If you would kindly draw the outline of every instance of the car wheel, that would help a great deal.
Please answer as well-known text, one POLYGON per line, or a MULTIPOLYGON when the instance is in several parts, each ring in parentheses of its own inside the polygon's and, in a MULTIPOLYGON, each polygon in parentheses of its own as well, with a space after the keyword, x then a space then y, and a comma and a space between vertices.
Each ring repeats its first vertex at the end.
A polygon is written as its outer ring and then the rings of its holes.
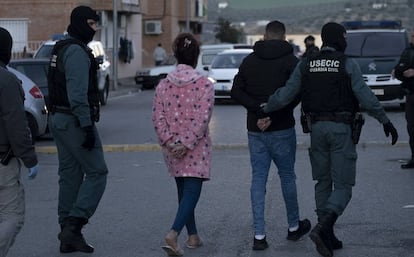
POLYGON ((102 106, 106 105, 107 104, 107 100, 109 92, 109 80, 110 79, 106 78, 105 83, 103 90, 102 89, 99 93, 99 99, 102 106))
POLYGON ((26 112, 26 116, 28 123, 28 124, 32 137, 32 143, 34 144, 36 140, 36 138, 38 134, 38 128, 37 123, 35 119, 31 114, 27 113, 26 112))
POLYGON ((143 83, 142 86, 143 89, 151 89, 155 88, 155 84, 149 83, 143 83))

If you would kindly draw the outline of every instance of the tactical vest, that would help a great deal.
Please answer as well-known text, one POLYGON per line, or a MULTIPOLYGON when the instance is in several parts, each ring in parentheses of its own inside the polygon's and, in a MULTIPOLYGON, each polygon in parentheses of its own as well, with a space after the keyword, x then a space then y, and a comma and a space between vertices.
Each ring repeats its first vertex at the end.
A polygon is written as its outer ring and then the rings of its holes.
POLYGON ((358 103, 353 93, 351 85, 351 79, 345 68, 346 57, 343 53, 335 51, 322 51, 317 54, 310 57, 304 62, 301 70, 303 75, 302 78, 301 94, 302 98, 302 107, 305 113, 324 113, 347 112, 355 113, 358 107, 358 103))
POLYGON ((88 55, 90 62, 89 76, 88 97, 88 102, 91 109, 98 108, 99 106, 99 93, 97 81, 97 73, 98 65, 92 53, 92 50, 80 41, 75 39, 70 38, 64 40, 58 41, 55 45, 52 51, 48 74, 48 84, 49 96, 50 102, 48 107, 51 111, 55 106, 70 107, 69 101, 67 95, 67 89, 65 71, 61 59, 65 49, 72 44, 76 44, 82 47, 88 55))

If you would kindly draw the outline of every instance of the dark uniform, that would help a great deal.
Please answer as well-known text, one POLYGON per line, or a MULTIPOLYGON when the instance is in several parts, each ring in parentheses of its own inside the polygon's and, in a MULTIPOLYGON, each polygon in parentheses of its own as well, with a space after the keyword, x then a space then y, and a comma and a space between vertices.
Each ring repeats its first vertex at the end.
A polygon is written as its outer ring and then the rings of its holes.
POLYGON ((355 183, 356 163, 357 156, 355 144, 353 142, 351 124, 358 107, 358 102, 372 116, 384 125, 384 130, 387 137, 391 132, 393 145, 396 141, 398 136, 394 127, 387 117, 383 107, 364 81, 358 65, 351 59, 344 56, 343 52, 346 47, 345 30, 341 25, 334 23, 327 23, 322 30, 323 45, 320 53, 315 56, 303 59, 296 67, 286 86, 279 89, 271 96, 264 110, 266 112, 277 110, 289 103, 297 94, 301 92, 302 107, 305 113, 310 120, 311 144, 309 151, 313 179, 317 181, 315 188, 316 211, 318 216, 318 223, 311 232, 310 236, 316 245, 318 252, 327 257, 333 256, 332 250, 342 248, 342 242, 337 239, 333 232, 333 227, 338 216, 342 214, 351 199, 353 187, 355 183))
POLYGON ((82 228, 94 213, 105 190, 108 170, 104 158, 102 145, 94 123, 99 120, 99 107, 97 81, 97 65, 91 51, 86 44, 91 41, 95 32, 87 23, 87 19, 97 21, 98 17, 94 11, 88 7, 80 6, 73 10, 71 16, 71 23, 68 28, 69 36, 56 44, 53 50, 48 74, 50 103, 49 109, 51 113, 49 123, 50 129, 57 145, 59 164, 59 197, 58 210, 59 220, 62 230, 59 236, 61 242, 60 251, 65 253, 74 251, 93 252, 93 247, 86 243, 81 233, 82 228))
MULTIPOLYGON (((409 144, 411 152, 411 158, 409 162, 401 165, 401 168, 406 169, 410 169, 414 168, 414 77, 408 77, 404 76, 404 72, 409 69, 414 69, 414 47, 413 43, 411 43, 409 47, 402 52, 399 62, 394 69, 396 78, 402 81, 402 85, 407 91, 405 107, 405 115, 407 123, 407 129, 409 137, 409 144)), ((414 37, 411 41, 414 42, 414 37)), ((414 33, 412 33, 412 37, 414 36, 414 33)))
POLYGON ((25 200, 24 187, 21 181, 20 176, 22 164, 29 169, 29 178, 34 178, 39 171, 38 162, 27 121, 24 106, 24 92, 20 81, 14 74, 7 70, 6 66, 10 61, 12 45, 12 38, 9 32, 5 29, 0 27, 0 257, 5 257, 9 249, 14 242, 24 223, 25 207, 25 200))

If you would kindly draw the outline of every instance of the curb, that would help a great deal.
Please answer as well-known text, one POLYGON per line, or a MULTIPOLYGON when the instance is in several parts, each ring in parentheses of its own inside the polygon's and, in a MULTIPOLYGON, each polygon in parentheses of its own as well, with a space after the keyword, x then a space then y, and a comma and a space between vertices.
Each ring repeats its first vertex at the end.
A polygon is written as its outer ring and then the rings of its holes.
MULTIPOLYGON (((160 151, 161 147, 157 144, 112 144, 108 145, 103 145, 103 152, 141 152, 160 151)), ((247 143, 242 143, 238 144, 213 144, 213 150, 229 150, 248 149, 247 143)), ((357 148, 365 148, 371 146, 387 147, 391 147, 391 143, 383 141, 372 141, 368 142, 363 142, 358 144, 357 148)), ((57 153, 56 146, 40 146, 35 148, 36 152, 38 153, 53 154, 57 153)), ((297 149, 305 149, 309 148, 309 143, 299 142, 297 145, 297 149)), ((402 142, 398 142, 392 147, 408 147, 408 141, 404 141, 402 142)))

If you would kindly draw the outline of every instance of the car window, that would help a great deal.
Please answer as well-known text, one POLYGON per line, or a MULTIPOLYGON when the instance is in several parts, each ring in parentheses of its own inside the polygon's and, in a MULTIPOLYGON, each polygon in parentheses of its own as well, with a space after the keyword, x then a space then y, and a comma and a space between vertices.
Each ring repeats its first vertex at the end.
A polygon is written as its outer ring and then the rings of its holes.
POLYGON ((356 57, 384 57, 399 56, 406 47, 406 42, 405 33, 385 32, 374 32, 370 33, 347 33, 347 47, 345 53, 346 55, 356 57))
POLYGON ((29 65, 31 64, 22 65, 16 64, 18 65, 13 65, 14 68, 24 74, 28 77, 33 81, 34 81, 36 85, 40 88, 47 88, 47 72, 48 66, 47 64, 41 65, 29 65))
POLYGON ((237 54, 227 54, 217 55, 214 59, 211 66, 212 69, 232 69, 239 68, 240 65, 242 61, 247 55, 248 54, 241 53, 237 54))
POLYGON ((53 45, 42 45, 38 50, 35 55, 34 57, 37 58, 50 58, 53 47, 53 45))
POLYGON ((217 54, 218 53, 212 52, 210 53, 204 53, 202 56, 202 65, 209 65, 213 62, 212 61, 217 54))

